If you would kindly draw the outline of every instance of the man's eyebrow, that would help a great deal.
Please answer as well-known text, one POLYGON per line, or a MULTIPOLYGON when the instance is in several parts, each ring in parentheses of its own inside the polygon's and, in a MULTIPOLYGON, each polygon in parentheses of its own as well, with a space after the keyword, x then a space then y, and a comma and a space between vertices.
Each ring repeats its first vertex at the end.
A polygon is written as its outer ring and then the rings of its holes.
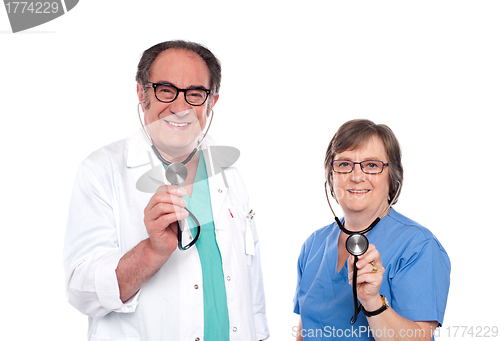
POLYGON ((187 88, 189 90, 208 90, 205 86, 199 85, 193 85, 187 88))
MULTIPOLYGON (((191 85, 185 90, 196 90, 200 89, 204 90, 208 90, 205 86, 199 85, 191 85)), ((159 81, 153 83, 160 84, 170 86, 175 86, 173 87, 179 88, 171 82, 167 81, 159 81)))
POLYGON ((152 83, 164 85, 167 85, 174 86, 174 84, 170 82, 166 81, 158 81, 156 82, 150 82, 152 83))

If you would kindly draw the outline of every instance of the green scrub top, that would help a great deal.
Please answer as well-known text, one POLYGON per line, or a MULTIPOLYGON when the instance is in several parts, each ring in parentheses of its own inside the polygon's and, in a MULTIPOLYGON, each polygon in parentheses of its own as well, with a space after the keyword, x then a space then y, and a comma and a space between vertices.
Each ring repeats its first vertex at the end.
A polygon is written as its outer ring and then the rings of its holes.
MULTIPOLYGON (((199 255, 202 271, 203 288, 204 310, 204 341, 229 341, 229 319, 227 305, 227 301, 221 255, 216 240, 215 227, 213 218, 207 173, 203 154, 201 151, 191 198, 187 193, 183 198, 187 204, 187 208, 191 211, 201 224, 201 234, 195 245, 199 255)), ((194 221, 188 216, 188 223, 191 228, 195 227, 194 221)), ((192 229, 192 233, 196 233, 195 229, 192 229)))

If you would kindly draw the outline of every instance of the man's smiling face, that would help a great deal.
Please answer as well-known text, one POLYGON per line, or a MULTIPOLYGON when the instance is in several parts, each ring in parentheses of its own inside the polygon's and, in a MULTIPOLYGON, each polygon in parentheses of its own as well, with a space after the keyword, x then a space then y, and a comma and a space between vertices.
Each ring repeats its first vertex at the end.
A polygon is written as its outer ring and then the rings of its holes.
MULTIPOLYGON (((189 154, 197 144, 197 139, 205 127, 207 120, 207 111, 211 97, 202 106, 193 106, 187 103, 182 91, 173 102, 164 103, 157 100, 152 87, 147 88, 147 98, 143 98, 143 86, 138 86, 139 99, 148 101, 149 105, 143 105, 146 128, 154 143, 162 154, 169 159, 175 159, 189 154)), ((168 49, 158 55, 151 68, 149 79, 150 83, 160 83, 169 84, 182 89, 199 88, 210 89, 210 76, 208 68, 203 59, 194 52, 180 49, 168 49)), ((214 105, 218 97, 210 104, 214 105)))

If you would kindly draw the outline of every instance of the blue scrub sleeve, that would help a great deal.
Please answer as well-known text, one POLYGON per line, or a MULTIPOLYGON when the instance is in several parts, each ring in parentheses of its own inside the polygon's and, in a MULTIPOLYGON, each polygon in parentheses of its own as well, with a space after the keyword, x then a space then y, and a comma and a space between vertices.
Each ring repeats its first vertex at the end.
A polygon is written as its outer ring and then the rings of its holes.
POLYGON ((305 243, 304 243, 301 249, 298 260, 297 265, 297 281, 296 290, 293 301, 294 308, 293 309, 294 313, 301 315, 300 314, 300 308, 298 300, 300 288, 300 286, 302 279, 302 262, 304 257, 305 247, 305 243))
POLYGON ((393 268, 394 273, 388 273, 391 278, 391 292, 392 300, 391 304, 392 308, 402 316, 413 321, 438 321, 441 326, 444 316, 450 282, 450 273, 451 265, 447 253, 435 237, 431 237, 423 240, 422 242, 410 246, 404 253, 394 270, 393 268))

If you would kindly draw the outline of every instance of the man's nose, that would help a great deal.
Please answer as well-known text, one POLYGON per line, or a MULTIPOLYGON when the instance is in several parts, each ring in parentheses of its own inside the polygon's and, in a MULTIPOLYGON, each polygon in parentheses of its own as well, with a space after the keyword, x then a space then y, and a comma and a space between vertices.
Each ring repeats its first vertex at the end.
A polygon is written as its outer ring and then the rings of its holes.
POLYGON ((185 95, 184 92, 179 92, 177 97, 172 103, 171 101, 170 108, 171 112, 179 116, 180 117, 186 116, 193 109, 192 106, 187 103, 185 99, 185 95))

